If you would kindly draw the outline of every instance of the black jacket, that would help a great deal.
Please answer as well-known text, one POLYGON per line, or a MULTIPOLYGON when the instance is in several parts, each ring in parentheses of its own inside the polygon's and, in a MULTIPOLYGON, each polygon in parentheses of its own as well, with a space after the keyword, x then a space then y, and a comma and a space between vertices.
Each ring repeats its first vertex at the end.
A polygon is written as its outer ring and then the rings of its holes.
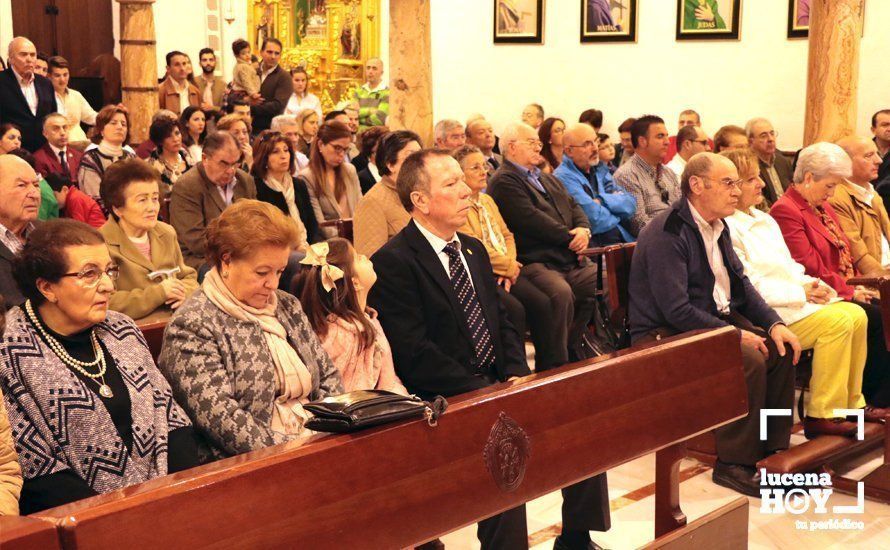
POLYGON ((525 175, 512 163, 505 160, 491 178, 487 192, 495 201, 506 223, 515 236, 518 260, 524 264, 543 263, 552 268, 566 270, 579 265, 578 256, 567 247, 573 238, 568 231, 578 227, 590 228, 589 221, 585 213, 569 194, 562 183, 554 176, 542 173, 540 180, 550 199, 532 187, 525 175))
MULTIPOLYGON (((293 178, 294 186, 295 201, 301 220, 307 230, 307 240, 310 245, 325 239, 319 229, 318 222, 311 206, 309 194, 305 181, 300 178, 293 178)), ((286 215, 290 215, 283 193, 271 189, 263 179, 256 178, 255 183, 257 195, 257 200, 269 203, 277 207, 286 215)))
MULTIPOLYGON (((485 387, 491 383, 484 377, 476 374, 474 347, 464 315, 445 269, 431 246, 413 220, 371 257, 379 278, 369 294, 369 305, 376 309, 392 350, 396 372, 409 391, 426 398, 436 395, 449 396, 485 387)), ((476 292, 492 337, 496 356, 493 376, 502 382, 512 376, 523 376, 529 374, 522 342, 519 335, 507 319, 506 311, 497 294, 496 283, 485 247, 477 240, 464 234, 458 234, 476 292)))
POLYGON ((257 133, 270 128, 272 118, 283 113, 293 91, 292 77, 278 65, 263 81, 260 88, 260 93, 264 100, 262 104, 250 106, 253 119, 253 132, 257 133))
POLYGON ((11 123, 16 125, 21 129, 22 137, 22 147, 33 153, 46 142, 42 134, 42 122, 44 117, 57 111, 57 105, 52 84, 47 78, 35 74, 34 79, 38 100, 36 115, 32 113, 12 69, 8 68, 0 73, 0 123, 11 123))

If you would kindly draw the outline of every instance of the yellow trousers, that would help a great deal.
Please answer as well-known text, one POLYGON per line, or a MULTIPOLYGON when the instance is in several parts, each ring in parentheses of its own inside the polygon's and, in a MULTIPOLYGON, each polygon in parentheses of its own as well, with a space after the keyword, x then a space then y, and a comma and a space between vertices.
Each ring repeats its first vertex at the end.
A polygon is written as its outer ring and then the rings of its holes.
POLYGON ((838 416, 832 411, 837 408, 844 409, 862 408, 866 405, 861 389, 867 353, 867 318, 863 309, 857 305, 845 302, 837 302, 824 307, 817 312, 788 326, 798 338, 803 349, 814 349, 809 397, 806 404, 806 416, 817 418, 831 418, 838 416))

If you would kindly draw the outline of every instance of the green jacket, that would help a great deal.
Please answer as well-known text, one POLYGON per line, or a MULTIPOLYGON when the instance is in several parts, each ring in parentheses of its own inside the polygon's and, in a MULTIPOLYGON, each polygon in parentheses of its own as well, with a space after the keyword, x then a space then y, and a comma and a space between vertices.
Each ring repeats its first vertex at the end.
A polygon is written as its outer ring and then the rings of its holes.
POLYGON ((388 88, 372 91, 364 84, 354 92, 354 98, 359 104, 359 119, 360 129, 364 129, 372 126, 384 125, 389 112, 389 96, 390 92, 388 88))
POLYGON ((700 0, 685 0, 683 28, 684 31, 709 30, 726 30, 726 25, 719 12, 716 0, 704 0, 704 3, 710 8, 714 15, 714 21, 710 22, 702 21, 696 18, 695 11, 700 4, 700 0))
POLYGON ((39 184, 41 196, 41 202, 38 213, 38 220, 44 220, 59 218, 59 208, 57 200, 52 190, 49 185, 45 180, 41 180, 39 184))

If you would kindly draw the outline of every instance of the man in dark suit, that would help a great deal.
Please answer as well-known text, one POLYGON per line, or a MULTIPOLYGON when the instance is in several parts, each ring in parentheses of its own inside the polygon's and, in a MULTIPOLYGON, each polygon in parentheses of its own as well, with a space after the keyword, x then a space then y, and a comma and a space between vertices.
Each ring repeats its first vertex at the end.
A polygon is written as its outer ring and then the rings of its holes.
POLYGON ((272 118, 283 113, 286 106, 293 92, 293 85, 291 77, 288 72, 282 69, 279 64, 282 47, 281 42, 274 38, 267 38, 262 45, 262 60, 259 71, 261 80, 260 93, 264 101, 260 104, 251 106, 251 112, 253 119, 253 132, 257 133, 270 128, 272 118))
POLYGON ((68 147, 69 123, 64 115, 54 113, 45 118, 43 124, 43 135, 47 141, 43 146, 34 153, 35 165, 37 172, 43 175, 52 174, 57 174, 62 176, 73 185, 77 185, 77 173, 83 154, 75 149, 68 147))
POLYGON ((0 230, 0 295, 4 296, 6 308, 21 304, 25 300, 12 276, 11 264, 14 257, 21 249, 36 221, 41 201, 39 182, 36 173, 26 161, 14 155, 0 155, 0 230))
POLYGON ((596 268, 588 259, 577 256, 587 247, 591 236, 589 219, 556 177, 543 173, 536 167, 542 160, 541 152, 542 145, 535 131, 527 124, 515 123, 508 126, 501 135, 504 158, 503 164, 490 180, 489 191, 516 240, 517 258, 523 265, 519 278, 511 290, 529 311, 528 320, 535 345, 538 369, 553 367, 584 356, 581 346, 583 333, 592 315, 596 290, 596 268), (542 306, 536 296, 546 296, 542 306))
POLYGON ((11 123, 18 126, 22 133, 22 146, 32 153, 42 146, 45 140, 42 135, 42 121, 45 116, 57 111, 56 96, 51 82, 45 77, 35 73, 37 54, 35 45, 25 37, 15 37, 9 45, 9 68, 0 73, 0 123, 11 123))
POLYGON ((777 133, 770 122, 764 118, 755 118, 748 122, 745 129, 748 137, 750 147, 754 151, 758 158, 760 170, 760 176, 766 184, 763 191, 767 206, 771 206, 785 191, 791 183, 793 172, 792 163, 782 152, 777 150, 777 133))
MULTIPOLYGON (((426 150, 411 154, 402 165, 397 182, 400 201, 411 214, 412 221, 371 257, 379 277, 369 296, 369 303, 376 309, 392 350, 397 373, 409 391, 424 397, 440 394, 449 396, 512 380, 529 373, 520 336, 507 319, 506 310, 497 297, 496 283, 485 247, 476 239, 456 232, 466 221, 470 194, 459 165, 445 150, 426 150)), ((608 500, 604 476, 597 476, 564 489, 563 532, 557 540, 557 548, 590 548, 589 529, 604 530, 609 529, 608 500)), ((479 522, 478 533, 483 548, 528 548, 524 505, 479 522)))

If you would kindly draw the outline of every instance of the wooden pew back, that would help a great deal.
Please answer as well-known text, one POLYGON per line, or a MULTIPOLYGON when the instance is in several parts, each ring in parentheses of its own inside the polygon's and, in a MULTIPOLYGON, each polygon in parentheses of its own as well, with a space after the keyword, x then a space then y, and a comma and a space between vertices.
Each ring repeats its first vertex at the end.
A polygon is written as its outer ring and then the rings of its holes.
POLYGON ((748 411, 737 331, 727 329, 695 333, 557 369, 457 397, 435 428, 420 420, 390 425, 351 435, 321 437, 304 444, 291 443, 242 455, 40 513, 41 517, 59 522, 65 548, 105 548, 125 540, 132 547, 195 547, 402 548, 421 543, 652 452, 659 451, 657 534, 686 523, 678 504, 677 471, 684 439, 740 418, 748 411), (663 460, 662 449, 672 453, 663 460))
POLYGON ((10 516, 0 516, 0 547, 4 550, 54 550, 61 549, 60 543, 56 527, 53 523, 30 517, 10 516))

